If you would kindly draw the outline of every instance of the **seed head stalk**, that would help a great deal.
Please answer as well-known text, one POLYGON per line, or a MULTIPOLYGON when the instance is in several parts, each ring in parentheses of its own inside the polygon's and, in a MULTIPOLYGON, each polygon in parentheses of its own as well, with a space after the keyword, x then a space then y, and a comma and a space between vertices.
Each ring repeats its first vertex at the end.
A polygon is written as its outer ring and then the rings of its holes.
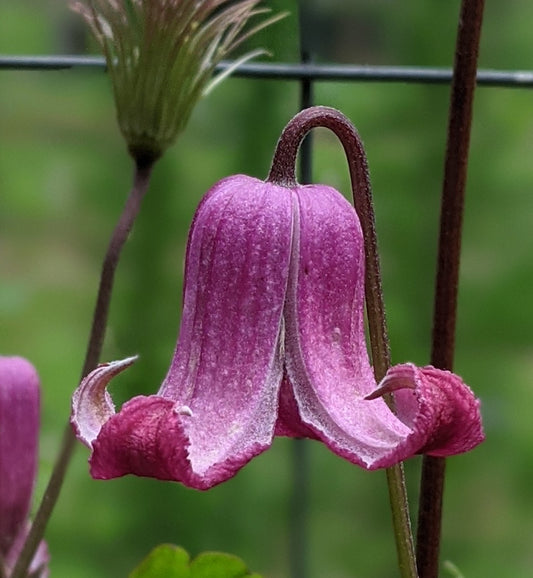
MULTIPOLYGON (((141 202, 148 188, 153 163, 145 164, 139 161, 135 167, 133 185, 123 210, 112 234, 102 266, 98 293, 86 355, 81 375, 81 379, 97 366, 103 345, 115 275, 121 252, 141 206, 141 202)), ((61 447, 50 478, 28 536, 10 578, 25 578, 29 567, 37 548, 43 537, 48 523, 60 493, 68 466, 76 443, 76 439, 69 422, 65 429, 61 447)))

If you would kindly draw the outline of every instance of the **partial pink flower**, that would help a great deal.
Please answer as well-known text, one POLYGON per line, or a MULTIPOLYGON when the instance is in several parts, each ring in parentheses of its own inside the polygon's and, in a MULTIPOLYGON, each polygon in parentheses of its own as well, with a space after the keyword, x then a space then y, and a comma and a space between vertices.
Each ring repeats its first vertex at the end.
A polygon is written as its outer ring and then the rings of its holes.
POLYGON ((317 438, 338 455, 367 469, 387 467, 418 453, 445 456, 469 450, 483 440, 479 402, 459 377, 448 372, 406 364, 391 368, 381 384, 376 384, 368 357, 364 328, 364 251, 362 233, 356 212, 338 191, 323 185, 286 187, 240 175, 221 180, 204 197, 194 217, 187 248, 183 313, 178 342, 168 374, 156 395, 134 397, 117 414, 106 387, 112 377, 133 363, 133 358, 100 366, 83 380, 73 397, 72 422, 79 439, 91 448, 90 467, 94 478, 108 479, 129 473, 176 481, 204 490, 232 477, 244 464, 270 446, 275 435, 317 438), (380 395, 393 391, 397 414, 392 412, 380 395))
MULTIPOLYGON (((4 564, 8 575, 17 559, 29 529, 29 514, 37 466, 39 422, 39 379, 33 366, 22 357, 0 357, 0 563, 4 564)), ((48 574, 48 553, 44 541, 39 548, 30 567, 30 578, 46 578, 48 574)))

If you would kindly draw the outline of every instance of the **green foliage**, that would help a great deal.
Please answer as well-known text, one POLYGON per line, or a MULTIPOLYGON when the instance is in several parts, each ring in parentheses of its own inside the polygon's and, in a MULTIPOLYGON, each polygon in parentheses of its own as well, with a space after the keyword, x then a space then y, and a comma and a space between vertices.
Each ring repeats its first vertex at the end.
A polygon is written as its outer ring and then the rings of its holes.
POLYGON ((129 578, 262 578, 257 574, 250 573, 243 561, 233 555, 215 552, 204 552, 191 561, 187 552, 182 548, 167 544, 155 547, 151 552, 130 575, 129 578))
POLYGON ((191 572, 190 578, 261 578, 259 574, 249 572, 242 560, 232 555, 212 552, 206 552, 201 554, 192 561, 190 566, 191 572))
POLYGON ((174 545, 163 544, 153 549, 148 555, 129 576, 129 578, 190 578, 191 574, 190 569, 190 559, 188 553, 183 549, 174 545))

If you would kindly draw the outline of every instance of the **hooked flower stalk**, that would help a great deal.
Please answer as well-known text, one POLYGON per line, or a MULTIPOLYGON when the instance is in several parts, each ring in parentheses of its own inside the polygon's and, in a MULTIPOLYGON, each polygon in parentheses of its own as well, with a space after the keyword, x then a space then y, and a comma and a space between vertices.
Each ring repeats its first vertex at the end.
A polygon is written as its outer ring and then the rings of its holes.
MULTIPOLYGON (((243 0, 236 2, 229 0, 80 0, 72 3, 73 8, 83 16, 104 52, 113 87, 119 125, 133 158, 150 162, 158 158, 184 128, 197 101, 215 83, 232 72, 235 65, 212 80, 212 75, 217 64, 254 33, 285 16, 281 14, 266 19, 249 29, 245 29, 249 19, 269 11, 258 6, 261 0, 243 0)), ((263 52, 255 51, 240 59, 236 65, 263 52)))
MULTIPOLYGON (((23 545, 29 530, 29 513, 35 478, 37 465, 39 418, 39 381, 36 371, 28 361, 19 357, 8 357, 0 356, 0 567, 2 576, 9 576, 23 545)), ((28 578, 46 578, 48 574, 48 553, 46 545, 43 541, 34 556, 28 572, 28 578)))
POLYGON ((363 234, 357 213, 339 192, 325 185, 299 185, 286 176, 286 171, 274 166, 266 183, 240 174, 216 183, 202 200, 193 220, 187 247, 183 312, 178 342, 168 374, 156 395, 134 397, 117 414, 106 388, 111 378, 132 364, 135 358, 101 365, 84 379, 72 398, 72 422, 79 439, 91 448, 90 464, 92 477, 105 479, 131 474, 178 481, 196 489, 207 489, 232 477, 243 465, 270 446, 275 435, 312 438, 321 441, 336 454, 366 469, 386 468, 420 452, 443 457, 466 451, 483 441, 478 399, 457 375, 430 367, 419 368, 409 363, 391 367, 380 384, 376 383, 367 351, 364 328, 365 258, 363 234), (392 393, 396 407, 394 414, 381 395, 392 393))

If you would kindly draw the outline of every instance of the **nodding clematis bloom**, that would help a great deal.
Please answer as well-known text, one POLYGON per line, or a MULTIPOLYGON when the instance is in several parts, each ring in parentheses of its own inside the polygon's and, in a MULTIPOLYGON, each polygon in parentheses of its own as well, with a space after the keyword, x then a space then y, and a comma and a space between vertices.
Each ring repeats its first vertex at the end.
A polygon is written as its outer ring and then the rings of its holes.
POLYGON ((338 455, 366 469, 385 468, 420 452, 443 457, 469 450, 483 440, 478 400, 457 375, 429 367, 420 368, 408 363, 391 368, 381 383, 376 384, 368 357, 364 328, 364 249, 360 222, 354 209, 339 192, 325 185, 285 186, 237 174, 218 182, 204 197, 193 220, 187 245, 183 313, 177 346, 168 374, 156 395, 134 397, 117 414, 106 387, 111 378, 133 363, 133 358, 101 365, 84 379, 73 396, 72 423, 79 439, 91 448, 90 466, 92 477, 106 479, 131 474, 178 481, 192 488, 207 489, 233 476, 247 462, 270 446, 275 435, 312 438, 320 441, 338 455), (397 413, 392 412, 380 395, 393 391, 397 413))
POLYGON ((82 15, 103 50, 113 87, 119 125, 132 156, 137 160, 152 161, 160 156, 184 128, 197 101, 215 85, 232 72, 240 63, 265 52, 261 50, 248 53, 216 77, 212 78, 216 65, 254 33, 284 17, 286 13, 276 15, 260 22, 250 29, 245 29, 250 19, 270 11, 259 6, 261 0, 186 0, 81 0, 72 2, 73 9, 82 15))
MULTIPOLYGON (((4 575, 9 575, 21 550, 29 530, 29 511, 36 473, 38 446, 39 416, 39 379, 33 366, 23 358, 0 356, 0 566, 3 565, 4 575)), ((48 552, 44 541, 38 548, 29 570, 28 578, 46 578, 48 574, 48 552)))

